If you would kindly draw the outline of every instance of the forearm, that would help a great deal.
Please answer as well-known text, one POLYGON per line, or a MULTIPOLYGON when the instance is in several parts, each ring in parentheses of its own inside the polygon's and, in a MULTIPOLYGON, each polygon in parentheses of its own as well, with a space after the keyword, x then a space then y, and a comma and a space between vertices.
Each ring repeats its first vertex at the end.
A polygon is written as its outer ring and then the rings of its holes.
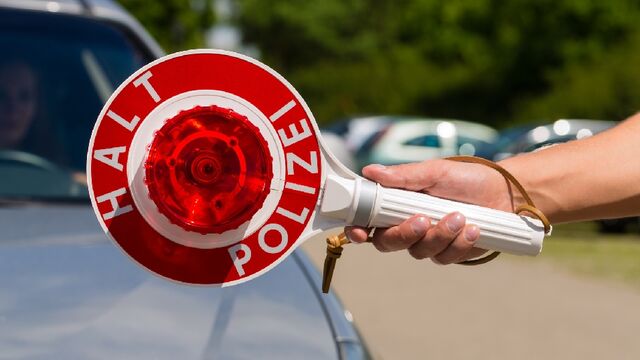
POLYGON ((550 219, 553 223, 603 218, 620 217, 640 214, 640 113, 612 129, 592 137, 555 146, 536 152, 522 155, 502 161, 501 165, 511 172, 523 185, 532 196, 537 205, 550 219))

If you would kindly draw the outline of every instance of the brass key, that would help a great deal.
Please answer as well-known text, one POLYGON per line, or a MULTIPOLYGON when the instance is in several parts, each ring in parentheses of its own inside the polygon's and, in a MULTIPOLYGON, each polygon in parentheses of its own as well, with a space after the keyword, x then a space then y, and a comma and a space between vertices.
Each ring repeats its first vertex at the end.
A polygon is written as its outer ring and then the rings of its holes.
POLYGON ((333 274, 337 261, 341 256, 343 249, 343 245, 349 243, 349 241, 346 236, 344 232, 343 232, 336 236, 332 236, 327 238, 327 245, 325 261, 324 260, 323 274, 322 289, 323 293, 328 293, 333 274))

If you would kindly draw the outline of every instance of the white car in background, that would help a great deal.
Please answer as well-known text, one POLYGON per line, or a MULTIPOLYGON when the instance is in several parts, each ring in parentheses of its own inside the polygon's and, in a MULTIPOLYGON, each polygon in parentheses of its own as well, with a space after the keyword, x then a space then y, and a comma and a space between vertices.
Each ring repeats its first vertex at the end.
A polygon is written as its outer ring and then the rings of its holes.
POLYGON ((378 133, 386 128, 389 124, 403 118, 398 116, 386 115, 375 115, 371 116, 357 116, 345 118, 338 120, 323 130, 327 132, 333 133, 342 137, 348 150, 355 154, 360 153, 370 140, 378 133))
POLYGON ((377 163, 385 165, 389 165, 419 161, 456 155, 475 155, 479 149, 490 145, 498 138, 498 132, 491 127, 481 124, 458 120, 418 118, 407 120, 402 120, 394 122, 376 136, 376 140, 369 146, 368 154, 360 159, 362 165, 369 163, 377 163))
POLYGON ((322 130, 321 134, 324 144, 341 163, 353 171, 357 171, 356 166, 356 162, 353 153, 347 145, 347 142, 340 136, 332 132, 322 130))

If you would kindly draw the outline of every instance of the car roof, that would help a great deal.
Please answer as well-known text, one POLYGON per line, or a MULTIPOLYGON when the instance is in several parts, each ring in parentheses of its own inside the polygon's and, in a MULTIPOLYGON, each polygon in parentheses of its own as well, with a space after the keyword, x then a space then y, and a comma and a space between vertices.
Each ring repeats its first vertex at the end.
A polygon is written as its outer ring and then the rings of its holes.
POLYGON ((54 12, 63 11, 83 10, 84 11, 99 7, 108 8, 123 11, 123 7, 113 0, 0 0, 0 5, 18 8, 26 8, 36 10, 46 10, 54 12))
POLYGON ((164 55, 164 51, 135 18, 128 13, 122 6, 111 0, 0 0, 0 8, 46 12, 97 18, 114 23, 126 29, 134 34, 135 38, 143 43, 156 58, 160 57, 164 55))
POLYGON ((532 142, 540 142, 535 135, 543 129, 545 134, 548 133, 549 135, 544 137, 548 139, 555 138, 560 138, 569 135, 576 135, 582 130, 588 130, 593 134, 606 130, 616 125, 617 123, 613 121, 579 119, 578 119, 559 119, 552 123, 541 125, 533 128, 525 134, 526 140, 532 142))
POLYGON ((436 132, 440 124, 447 123, 453 124, 459 133, 465 135, 473 134, 480 139, 486 139, 492 141, 498 136, 498 132, 491 127, 483 124, 461 120, 434 118, 416 118, 418 117, 400 120, 393 123, 390 127, 388 133, 392 137, 410 137, 421 136, 427 133, 436 132))
POLYGON ((528 130, 511 139, 509 143, 499 149, 497 152, 514 153, 526 152, 544 145, 566 142, 590 136, 606 130, 616 125, 616 121, 582 119, 559 119, 553 122, 532 127, 528 130))

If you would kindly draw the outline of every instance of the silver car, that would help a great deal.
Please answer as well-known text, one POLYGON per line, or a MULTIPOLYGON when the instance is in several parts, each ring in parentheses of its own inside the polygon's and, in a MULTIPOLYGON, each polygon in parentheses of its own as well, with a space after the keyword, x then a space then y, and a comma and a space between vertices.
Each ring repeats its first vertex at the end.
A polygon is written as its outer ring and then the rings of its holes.
POLYGON ((475 155, 479 149, 492 143, 497 139, 498 132, 491 127, 481 124, 457 120, 421 118, 398 120, 379 133, 374 141, 369 147, 368 154, 363 159, 362 165, 369 163, 377 163, 385 165, 390 165, 411 162, 417 162, 429 159, 438 158, 455 155, 475 155))
POLYGON ((161 50, 139 24, 120 7, 109 1, 0 1, 0 206, 0 358, 25 359, 369 359, 368 353, 347 312, 333 294, 321 295, 319 274, 302 252, 297 251, 273 271, 251 282, 231 288, 188 287, 163 280, 138 267, 110 242, 99 227, 88 199, 84 164, 91 129, 103 104, 117 85, 138 68, 161 55, 161 50))

